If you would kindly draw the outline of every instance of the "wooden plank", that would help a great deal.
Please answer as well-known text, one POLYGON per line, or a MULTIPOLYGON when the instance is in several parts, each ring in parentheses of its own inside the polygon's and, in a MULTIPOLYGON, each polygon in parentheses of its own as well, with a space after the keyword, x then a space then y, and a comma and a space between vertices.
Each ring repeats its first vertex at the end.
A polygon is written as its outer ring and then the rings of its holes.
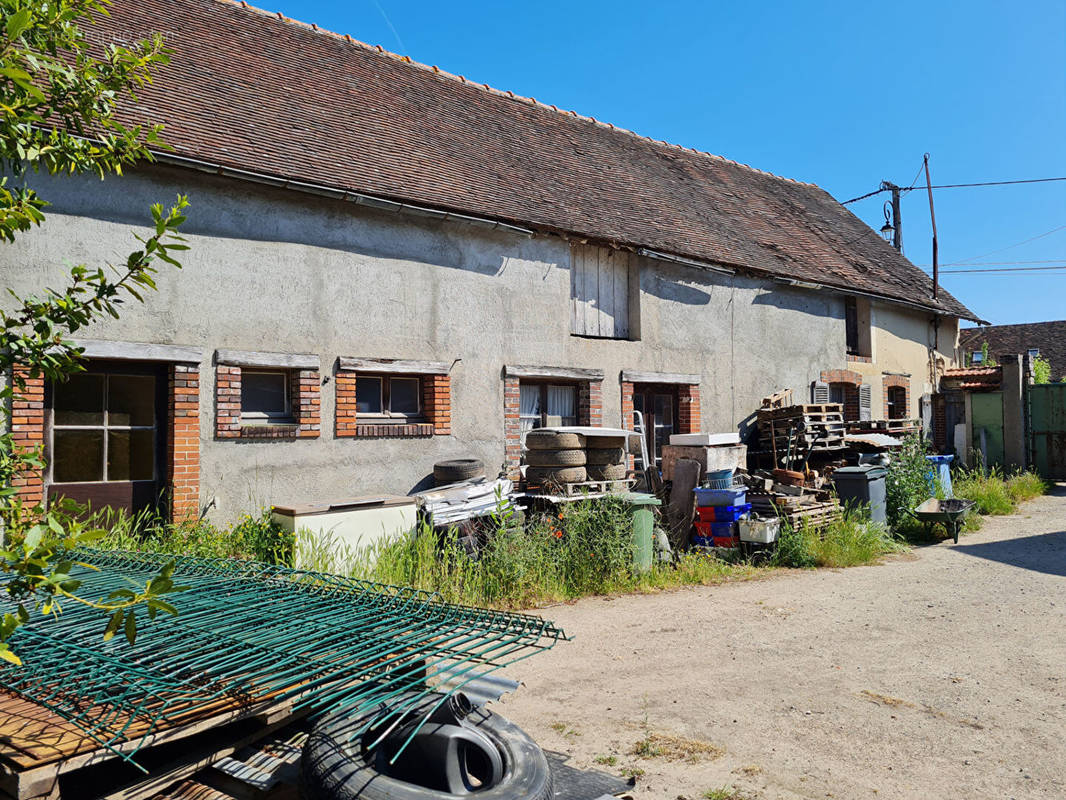
POLYGON ((629 289, 633 255, 627 251, 615 251, 614 312, 614 334, 616 338, 628 339, 630 335, 630 318, 629 289))
POLYGON ((290 369, 320 369, 320 356, 313 354, 303 354, 256 352, 225 349, 216 350, 215 359, 217 364, 223 364, 247 367, 258 367, 290 369))
POLYGON ((622 370, 621 375, 621 380, 627 382, 690 385, 699 385, 701 381, 701 376, 697 374, 688 374, 648 372, 633 370, 622 370))
POLYGON ((447 362, 389 359, 361 358, 340 356, 337 361, 338 369, 345 371, 384 373, 419 374, 447 374, 451 368, 447 362))
POLYGON ((74 725, 40 706, 17 696, 6 694, 0 707, 0 789, 18 800, 36 797, 49 791, 61 775, 80 768, 116 758, 116 752, 128 752, 138 747, 146 748, 188 737, 243 718, 270 721, 292 715, 291 701, 276 702, 266 701, 249 708, 233 708, 233 702, 221 713, 210 714, 183 725, 168 727, 144 736, 135 729, 129 731, 129 741, 115 745, 113 750, 103 748, 74 725))
POLYGON ((596 285, 597 335, 601 337, 613 337, 614 333, 613 302, 613 276, 611 252, 605 248, 596 248, 596 285))
POLYGON ((595 297, 597 290, 597 277, 598 267, 595 252, 588 246, 584 246, 584 270, 583 299, 584 327, 586 335, 599 336, 598 311, 595 305, 595 297))
POLYGON ((541 366, 507 365, 504 369, 504 377, 533 378, 558 378, 572 380, 583 380, 599 381, 604 379, 604 371, 600 369, 595 369, 571 367, 541 366))
POLYGON ((188 363, 199 363, 203 356, 203 349, 198 347, 164 344, 84 339, 71 339, 74 345, 83 349, 84 357, 104 359, 188 363))

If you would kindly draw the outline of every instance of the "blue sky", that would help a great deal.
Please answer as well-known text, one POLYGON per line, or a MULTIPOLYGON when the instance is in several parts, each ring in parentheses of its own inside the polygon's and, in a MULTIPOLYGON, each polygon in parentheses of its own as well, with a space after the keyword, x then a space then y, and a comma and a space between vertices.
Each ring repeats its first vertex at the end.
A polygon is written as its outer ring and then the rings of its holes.
MULTIPOLYGON (((909 186, 929 151, 934 184, 1066 176, 1066 2, 875 3, 545 2, 425 2, 421 0, 258 0, 255 4, 375 44, 472 79, 601 119, 652 137, 716 153, 785 176, 817 183, 841 201, 875 189, 882 179, 909 186)), ((934 192, 942 265, 956 261, 1066 263, 1066 182, 940 191, 934 192)), ((944 274, 942 283, 978 315, 997 324, 1066 318, 1066 271, 994 275, 944 274)), ((904 253, 918 266, 931 264, 931 233, 926 193, 913 191, 903 197, 904 253)), ((883 224, 883 195, 850 205, 851 210, 877 229, 883 224)))

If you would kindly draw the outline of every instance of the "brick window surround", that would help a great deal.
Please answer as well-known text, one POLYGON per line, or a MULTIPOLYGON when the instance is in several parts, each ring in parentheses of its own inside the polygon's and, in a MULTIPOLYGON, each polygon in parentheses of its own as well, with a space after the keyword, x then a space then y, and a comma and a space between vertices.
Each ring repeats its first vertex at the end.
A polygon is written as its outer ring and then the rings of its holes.
POLYGON ((441 362, 423 362, 377 359, 359 359, 341 357, 338 361, 335 373, 336 411, 335 422, 335 438, 418 438, 451 434, 451 385, 448 364, 441 362), (360 420, 357 411, 357 382, 359 373, 376 377, 418 378, 421 384, 422 420, 410 422, 389 422, 377 417, 370 417, 360 420))
MULTIPOLYGON (((678 393, 678 406, 677 433, 682 434, 697 433, 701 431, 701 400, 699 383, 678 383, 677 387, 678 393)), ((628 374, 624 373, 620 382, 621 398, 621 412, 622 428, 633 431, 635 423, 633 398, 635 381, 626 379, 628 374)), ((634 468, 636 458, 631 453, 628 457, 629 468, 634 468)), ((652 382, 663 382, 660 376, 648 376, 660 378, 652 382)))
POLYGON ((172 521, 195 520, 199 515, 200 461, 199 364, 172 364, 168 369, 166 486, 170 501, 170 513, 172 521))
MULTIPOLYGON (((194 363, 171 363, 168 368, 166 436, 165 492, 169 500, 169 514, 172 522, 195 519, 199 516, 199 500, 200 468, 199 366, 194 363)), ((27 368, 18 366, 15 371, 23 376, 26 388, 12 399, 12 432, 16 447, 26 450, 45 447, 45 387, 43 378, 30 378, 27 368)), ((45 487, 43 471, 34 470, 15 477, 12 482, 22 503, 33 506, 43 503, 45 487)))
POLYGON ((543 367, 529 367, 509 366, 504 369, 504 423, 505 465, 510 478, 518 477, 522 454, 520 416, 520 384, 523 379, 549 380, 577 386, 578 424, 582 426, 603 427, 602 389, 603 373, 599 370, 543 367))
POLYGON ((910 393, 910 378, 906 376, 891 374, 883 374, 882 378, 883 390, 883 399, 884 417, 889 419, 889 389, 893 387, 902 387, 904 391, 905 413, 901 418, 904 419, 910 418, 910 404, 911 400, 910 393))
MULTIPOLYGON (((17 365, 13 371, 18 380, 25 384, 23 389, 18 388, 17 381, 12 384, 15 394, 11 400, 12 419, 11 430, 14 446, 18 452, 31 452, 43 448, 45 425, 44 392, 44 377, 30 377, 29 368, 17 365)), ((41 470, 29 469, 21 472, 11 480, 18 497, 25 506, 36 506, 42 503, 44 498, 44 478, 41 470)))
POLYGON ((859 388, 862 384, 862 374, 854 371, 835 369, 821 372, 820 381, 831 386, 834 384, 843 385, 844 393, 844 419, 848 421, 860 419, 859 404, 859 388))
POLYGON ((216 355, 215 410, 215 434, 217 439, 289 439, 318 438, 320 434, 321 411, 319 365, 318 356, 218 350, 216 355), (242 369, 284 372, 288 375, 288 387, 292 421, 262 424, 251 424, 241 421, 241 381, 242 369))

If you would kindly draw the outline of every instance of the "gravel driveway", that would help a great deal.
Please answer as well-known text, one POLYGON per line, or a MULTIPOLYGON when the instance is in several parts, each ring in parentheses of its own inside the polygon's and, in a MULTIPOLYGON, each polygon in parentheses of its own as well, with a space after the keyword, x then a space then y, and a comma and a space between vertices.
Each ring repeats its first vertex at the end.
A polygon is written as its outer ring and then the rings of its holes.
POLYGON ((923 548, 875 567, 778 573, 768 579, 646 596, 591 599, 543 610, 576 639, 512 669, 526 684, 499 709, 532 734, 544 748, 572 754, 574 764, 614 771, 643 770, 634 790, 636 798, 702 798, 707 790, 733 785, 741 798, 1065 798, 1066 786, 1066 486, 1058 486, 1053 495, 1030 502, 1015 516, 987 519, 984 529, 953 546, 950 542, 923 548), (657 737, 650 749, 677 750, 681 760, 631 753, 650 734, 657 737))

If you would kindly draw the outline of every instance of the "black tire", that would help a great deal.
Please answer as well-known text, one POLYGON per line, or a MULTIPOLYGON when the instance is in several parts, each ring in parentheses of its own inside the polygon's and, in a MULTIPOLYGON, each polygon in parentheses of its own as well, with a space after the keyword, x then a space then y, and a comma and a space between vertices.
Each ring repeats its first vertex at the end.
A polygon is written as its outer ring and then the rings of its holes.
POLYGON ((477 459, 460 459, 448 460, 435 463, 433 469, 434 478, 438 485, 454 483, 480 477, 484 477, 485 471, 483 462, 477 459))
MULTIPOLYGON (((438 800, 460 796, 442 790, 426 788, 382 773, 376 767, 373 751, 365 754, 362 745, 361 729, 387 710, 387 706, 383 704, 360 714, 339 713, 325 716, 313 729, 304 747, 301 763, 301 795, 307 800, 438 800)), ((532 800, 551 800, 554 795, 553 781, 547 760, 541 748, 522 730, 505 718, 483 709, 475 709, 465 721, 487 736, 498 749, 504 760, 504 773, 497 785, 476 791, 479 800, 510 800, 521 798, 532 800)), ((429 700, 414 704, 414 708, 429 710, 439 697, 430 696, 429 700)), ((393 708, 398 701, 409 700, 413 695, 402 695, 391 703, 393 708)))
POLYGON ((596 449, 607 449, 624 447, 628 437, 624 436, 591 436, 587 438, 587 448, 591 450, 596 449))
POLYGON ((528 450, 547 450, 580 449, 585 447, 585 436, 575 433, 559 433, 551 431, 533 429, 526 434, 525 445, 528 450))
POLYGON ((566 450, 528 450, 525 456, 526 463, 533 466, 544 467, 561 467, 582 466, 586 465, 586 451, 579 449, 568 449, 566 450))
POLYGON ((528 467, 525 475, 527 482, 536 485, 551 485, 556 484, 579 483, 586 480, 587 474, 585 467, 566 467, 562 468, 544 467, 528 467))
POLYGON ((624 448, 620 447, 615 448, 593 449, 587 450, 587 459, 586 463, 590 465, 603 465, 618 464, 624 462, 626 454, 624 448))
POLYGON ((595 481, 611 481, 625 479, 627 468, 625 464, 612 464, 610 465, 602 465, 588 466, 587 471, 588 479, 595 481))

